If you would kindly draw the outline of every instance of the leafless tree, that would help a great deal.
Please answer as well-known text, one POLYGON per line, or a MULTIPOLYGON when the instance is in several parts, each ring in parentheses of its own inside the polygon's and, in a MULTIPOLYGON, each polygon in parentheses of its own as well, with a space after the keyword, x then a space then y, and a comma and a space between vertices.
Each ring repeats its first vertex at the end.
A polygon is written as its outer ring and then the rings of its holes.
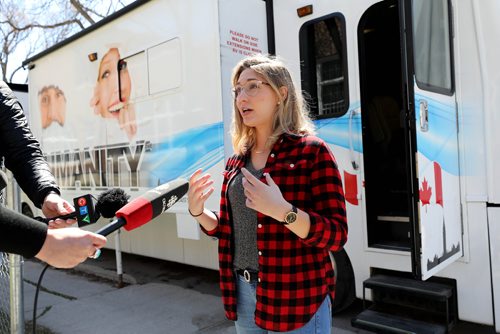
POLYGON ((33 2, 29 2, 14 0, 0 0, 0 71, 4 81, 11 82, 14 76, 22 67, 20 62, 14 63, 12 55, 16 52, 23 55, 23 60, 59 42, 80 31, 129 4, 134 0, 103 0, 99 1, 89 0, 40 0, 33 2))

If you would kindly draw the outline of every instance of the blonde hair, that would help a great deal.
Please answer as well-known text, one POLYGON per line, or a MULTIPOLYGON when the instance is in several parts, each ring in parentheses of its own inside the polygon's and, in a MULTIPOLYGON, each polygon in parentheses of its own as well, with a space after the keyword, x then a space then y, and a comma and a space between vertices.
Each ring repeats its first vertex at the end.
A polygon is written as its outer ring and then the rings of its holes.
MULTIPOLYGON (((266 146, 269 147, 284 133, 293 134, 315 134, 314 125, 308 115, 309 111, 301 92, 296 89, 289 71, 281 61, 274 57, 257 54, 242 59, 234 68, 231 79, 232 85, 234 88, 242 72, 247 69, 251 69, 260 74, 275 92, 278 97, 280 102, 277 107, 274 117, 272 134, 267 141, 266 146), (288 92, 285 98, 281 96, 279 89, 286 86, 288 92)), ((236 105, 236 99, 233 100, 233 115, 231 129, 233 148, 236 154, 244 154, 254 146, 256 142, 256 136, 255 129, 245 125, 236 105)))

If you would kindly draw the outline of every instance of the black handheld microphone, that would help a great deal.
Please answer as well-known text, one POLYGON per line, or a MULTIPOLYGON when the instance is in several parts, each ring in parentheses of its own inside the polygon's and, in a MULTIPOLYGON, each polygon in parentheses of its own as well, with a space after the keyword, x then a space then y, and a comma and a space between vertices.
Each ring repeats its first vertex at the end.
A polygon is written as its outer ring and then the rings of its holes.
POLYGON ((36 217, 37 220, 47 223, 51 220, 61 219, 63 220, 72 219, 76 219, 79 227, 85 226, 90 224, 95 223, 100 216, 95 209, 95 201, 91 194, 87 194, 73 199, 75 209, 76 210, 68 214, 47 218, 40 217, 36 217))
POLYGON ((167 210, 186 194, 190 185, 187 180, 179 178, 159 186, 146 192, 146 193, 131 201, 116 212, 116 218, 112 222, 95 232, 96 233, 105 236, 115 231, 121 227, 128 231, 135 229, 147 223, 167 210))
POLYGON ((76 219, 80 228, 97 222, 98 219, 102 216, 106 218, 111 218, 115 216, 116 211, 128 203, 130 196, 125 193, 121 188, 115 188, 104 192, 99 195, 96 202, 94 198, 90 193, 73 199, 75 211, 69 214, 50 218, 41 218, 37 217, 36 219, 47 223, 51 220, 60 219, 76 219))

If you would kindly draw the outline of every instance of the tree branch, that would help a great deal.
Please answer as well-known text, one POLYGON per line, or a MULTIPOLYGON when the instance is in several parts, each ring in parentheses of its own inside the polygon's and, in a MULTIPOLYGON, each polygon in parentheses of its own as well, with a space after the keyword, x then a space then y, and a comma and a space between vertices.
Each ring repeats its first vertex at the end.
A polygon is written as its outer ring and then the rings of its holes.
POLYGON ((18 57, 10 57, 22 47, 22 57, 27 55, 26 50, 32 55, 63 40, 77 31, 83 29, 119 9, 125 7, 124 3, 131 0, 108 0, 105 5, 94 0, 38 0, 27 6, 24 1, 14 0, 0 0, 0 77, 19 80, 22 67, 18 63, 18 57), (11 66, 14 70, 10 70, 11 66))
POLYGON ((12 82, 13 80, 13 78, 16 72, 23 68, 23 66, 21 65, 19 66, 14 70, 11 72, 10 79, 8 82, 12 82))
POLYGON ((8 24, 12 27, 13 31, 17 31, 19 32, 34 29, 32 28, 51 29, 56 28, 64 26, 73 24, 77 24, 83 29, 84 27, 82 23, 77 19, 72 19, 52 24, 41 24, 36 22, 28 24, 22 27, 18 26, 9 19, 9 20, 3 22, 8 24))
POLYGON ((75 9, 91 24, 93 24, 96 22, 88 15, 87 11, 85 11, 81 4, 76 0, 70 0, 70 2, 75 9))

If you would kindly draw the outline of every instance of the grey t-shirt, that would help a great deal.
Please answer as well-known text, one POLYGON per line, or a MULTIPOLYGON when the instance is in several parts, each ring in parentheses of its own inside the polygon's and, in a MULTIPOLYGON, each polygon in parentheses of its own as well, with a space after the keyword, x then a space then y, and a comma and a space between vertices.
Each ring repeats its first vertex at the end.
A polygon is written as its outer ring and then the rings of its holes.
MULTIPOLYGON (((242 183, 243 174, 239 172, 230 183, 228 189, 228 195, 230 207, 232 215, 234 242, 234 254, 233 263, 234 269, 251 269, 257 271, 259 267, 258 262, 257 235, 257 212, 247 207, 245 203, 246 199, 242 183)), ((249 158, 245 168, 253 175, 259 179, 262 175, 263 169, 256 170, 253 166, 249 158)))

